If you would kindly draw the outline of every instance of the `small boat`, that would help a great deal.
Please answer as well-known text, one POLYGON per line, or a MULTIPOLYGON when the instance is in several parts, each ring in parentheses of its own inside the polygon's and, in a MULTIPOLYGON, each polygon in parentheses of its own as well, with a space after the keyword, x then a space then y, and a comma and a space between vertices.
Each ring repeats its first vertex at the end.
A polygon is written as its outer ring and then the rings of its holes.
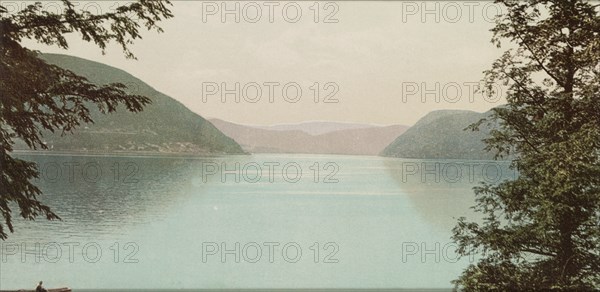
MULTIPOLYGON (((54 289, 45 289, 49 292, 72 292, 72 289, 68 288, 58 288, 54 289)), ((26 290, 22 289, 20 290, 0 290, 0 292, 35 292, 35 289, 30 290, 26 290)))

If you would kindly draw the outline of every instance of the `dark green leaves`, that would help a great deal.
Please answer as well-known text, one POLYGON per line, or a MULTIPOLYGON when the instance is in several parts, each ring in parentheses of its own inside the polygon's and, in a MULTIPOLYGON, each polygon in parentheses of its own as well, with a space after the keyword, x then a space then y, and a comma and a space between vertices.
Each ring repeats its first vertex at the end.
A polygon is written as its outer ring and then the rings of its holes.
MULTIPOLYGON (((68 45, 65 35, 69 33, 79 33, 83 41, 93 42, 103 51, 111 41, 121 45, 126 57, 135 58, 128 46, 141 37, 139 28, 162 31, 157 22, 172 17, 168 7, 170 1, 139 1, 124 5, 106 13, 96 14, 76 10, 70 1, 62 0, 64 10, 60 13, 45 11, 39 1, 14 14, 4 14, 0 21, 0 213, 4 219, 4 224, 0 224, 0 239, 6 239, 8 231, 13 232, 10 204, 17 204, 22 218, 32 220, 41 214, 50 220, 60 218, 36 198, 42 192, 29 181, 39 176, 34 164, 10 156, 15 139, 21 139, 32 149, 47 148, 42 139, 42 130, 67 134, 83 124, 92 122, 89 106, 94 105, 103 113, 115 112, 121 104, 129 111, 138 112, 151 102, 147 97, 129 94, 125 85, 117 83, 99 86, 72 72, 50 64, 38 58, 38 53, 21 46, 22 39, 31 39, 47 45, 54 45, 67 49, 68 45), (132 20, 132 14, 138 19, 132 20)), ((0 5, 0 11, 6 12, 6 8, 0 5)))
POLYGON ((599 45, 600 19, 599 8, 586 1, 570 0, 551 1, 547 0, 518 1, 502 0, 497 2, 505 6, 507 13, 499 18, 493 30, 493 42, 500 46, 502 40, 507 40, 517 45, 516 49, 507 50, 485 74, 485 82, 489 85, 497 83, 508 85, 507 105, 496 108, 490 120, 501 124, 486 141, 489 150, 495 151, 500 155, 513 152, 515 159, 513 165, 518 166, 519 176, 516 180, 504 182, 498 185, 484 185, 474 189, 477 196, 475 210, 485 215, 481 223, 469 223, 463 217, 454 229, 454 239, 459 245, 459 253, 463 255, 478 253, 482 255, 480 262, 469 267, 454 283, 465 290, 561 289, 587 289, 600 287, 600 70, 600 49, 599 45))

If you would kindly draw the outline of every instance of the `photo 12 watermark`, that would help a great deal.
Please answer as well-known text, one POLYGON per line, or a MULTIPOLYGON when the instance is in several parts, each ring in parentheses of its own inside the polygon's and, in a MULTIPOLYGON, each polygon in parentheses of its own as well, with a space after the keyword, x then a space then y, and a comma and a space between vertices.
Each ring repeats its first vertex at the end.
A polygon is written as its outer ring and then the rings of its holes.
POLYGON ((503 6, 491 1, 401 1, 401 14, 402 23, 416 22, 421 23, 472 23, 481 22, 494 23, 496 18, 504 12, 503 6))
POLYGON ((84 182, 89 184, 93 184, 102 181, 111 181, 114 183, 119 183, 134 184, 139 182, 142 178, 139 164, 133 161, 117 161, 108 163, 100 161, 93 161, 83 162, 69 161, 61 162, 52 161, 46 162, 35 163, 39 172, 39 179, 51 183, 67 183, 84 182))
POLYGON ((406 81, 401 83, 401 99, 403 103, 418 101, 422 103, 447 103, 452 104, 462 102, 475 103, 484 102, 494 104, 501 102, 504 97, 504 88, 500 85, 492 83, 487 91, 483 89, 481 82, 428 82, 406 81))
POLYGON ((217 2, 207 1, 201 2, 201 18, 203 23, 279 23, 297 23, 303 20, 307 20, 316 23, 324 23, 326 24, 339 23, 339 5, 335 2, 324 2, 320 1, 306 2, 282 1, 221 1, 217 2))
MULTIPOLYGON (((137 2, 132 0, 116 1, 107 0, 95 1, 69 1, 70 7, 67 7, 63 1, 43 0, 44 1, 36 0, 31 0, 29 1, 2 1, 2 5, 7 9, 3 14, 9 15, 16 13, 25 9, 29 6, 38 3, 41 7, 41 11, 45 13, 60 15, 67 9, 73 9, 84 13, 88 13, 92 15, 100 15, 106 13, 115 13, 119 7, 137 2)), ((139 16, 132 12, 128 17, 133 20, 139 20, 139 16)))
POLYGON ((138 255, 140 248, 136 242, 114 242, 109 244, 90 241, 91 242, 0 242, 0 261, 3 263, 70 263, 85 263, 94 264, 101 261, 106 262, 111 262, 117 264, 135 264, 140 262, 138 255))
POLYGON ((225 263, 278 263, 280 262, 294 264, 303 261, 309 261, 315 263, 332 264, 336 264, 341 261, 336 257, 340 249, 339 245, 335 242, 324 242, 326 243, 315 242, 309 245, 305 245, 295 242, 219 242, 202 242, 202 263, 216 262, 225 263))
POLYGON ((508 162, 486 161, 458 161, 446 162, 404 161, 397 170, 403 183, 415 182, 420 183, 473 183, 484 182, 490 184, 495 184, 507 180, 515 180, 518 176, 518 169, 510 167, 508 162))
MULTIPOLYGON (((448 263, 457 263, 462 258, 457 254, 458 244, 451 242, 442 243, 438 242, 401 242, 401 257, 402 263, 439 263, 443 262, 448 263)), ((468 263, 473 263, 475 260, 475 255, 468 255, 468 263)))
POLYGON ((309 99, 316 103, 340 103, 338 95, 341 87, 335 82, 314 82, 310 84, 303 84, 299 82, 290 81, 286 82, 273 81, 255 82, 225 82, 207 81, 202 83, 201 96, 203 103, 218 101, 222 103, 260 103, 274 103, 278 102, 293 103, 297 103, 304 99, 309 99))
POLYGON ((262 163, 254 162, 247 162, 243 163, 239 162, 200 162, 202 183, 212 182, 216 181, 222 183, 253 183, 264 182, 273 183, 277 182, 296 183, 300 181, 304 178, 309 179, 314 183, 339 183, 340 181, 337 175, 341 167, 336 162, 320 162, 316 161, 312 163, 290 161, 288 162, 267 161, 262 163))

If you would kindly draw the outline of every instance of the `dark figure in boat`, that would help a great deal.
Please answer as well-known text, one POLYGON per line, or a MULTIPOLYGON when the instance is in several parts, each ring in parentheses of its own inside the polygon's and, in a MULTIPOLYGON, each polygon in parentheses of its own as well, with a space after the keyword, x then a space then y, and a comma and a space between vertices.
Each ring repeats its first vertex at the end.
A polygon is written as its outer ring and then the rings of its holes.
POLYGON ((44 283, 41 280, 37 286, 35 291, 38 292, 48 292, 47 289, 44 288, 42 284, 44 283))

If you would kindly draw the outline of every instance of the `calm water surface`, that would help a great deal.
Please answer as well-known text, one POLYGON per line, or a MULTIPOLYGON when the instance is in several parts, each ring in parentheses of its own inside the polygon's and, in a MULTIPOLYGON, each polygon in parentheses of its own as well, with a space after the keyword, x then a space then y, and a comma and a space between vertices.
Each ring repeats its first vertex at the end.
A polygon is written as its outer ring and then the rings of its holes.
POLYGON ((474 259, 464 258, 457 262, 450 236, 457 216, 473 216, 469 208, 473 203, 472 187, 480 181, 492 182, 515 176, 506 163, 483 161, 427 161, 369 157, 322 155, 264 155, 195 158, 171 157, 128 157, 19 155, 20 158, 37 162, 43 174, 37 183, 44 192, 42 199, 64 220, 25 222, 15 218, 16 232, 1 244, 0 289, 29 288, 42 278, 49 287, 98 288, 343 288, 349 287, 380 288, 451 287, 450 282, 474 259))

